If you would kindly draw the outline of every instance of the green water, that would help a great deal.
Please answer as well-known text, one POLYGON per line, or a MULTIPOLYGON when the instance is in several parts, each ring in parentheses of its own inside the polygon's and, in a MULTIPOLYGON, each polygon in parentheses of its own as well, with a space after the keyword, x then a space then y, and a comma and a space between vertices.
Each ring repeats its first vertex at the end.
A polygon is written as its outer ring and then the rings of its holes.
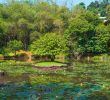
POLYGON ((8 74, 0 77, 0 100, 110 100, 110 64, 108 63, 86 63, 76 62, 71 66, 66 67, 59 71, 58 72, 41 74, 36 73, 32 74, 33 73, 18 75, 20 76, 9 76, 8 74))

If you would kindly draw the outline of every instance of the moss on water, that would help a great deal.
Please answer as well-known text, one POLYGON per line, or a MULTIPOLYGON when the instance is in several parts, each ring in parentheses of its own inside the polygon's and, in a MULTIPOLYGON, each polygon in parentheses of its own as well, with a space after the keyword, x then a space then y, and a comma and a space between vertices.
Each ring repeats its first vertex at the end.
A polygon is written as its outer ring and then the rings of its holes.
POLYGON ((55 76, 47 75, 30 75, 30 83, 33 84, 42 84, 55 83, 64 83, 72 81, 71 80, 71 78, 66 76, 62 76, 58 75, 60 76, 57 76, 53 75, 55 76))
POLYGON ((3 71, 7 73, 8 75, 13 76, 19 76, 26 73, 31 74, 30 77, 30 82, 33 83, 46 83, 46 81, 51 82, 72 82, 78 84, 85 82, 89 82, 94 84, 98 84, 102 86, 103 88, 107 90, 108 89, 109 91, 110 87, 109 88, 110 80, 110 63, 90 63, 90 64, 88 63, 74 62, 73 66, 69 67, 66 68, 66 66, 64 69, 53 72, 49 71, 48 72, 39 70, 37 68, 36 70, 32 67, 32 63, 21 62, 9 61, 2 61, 4 62, 0 62, 0 71, 3 71))
POLYGON ((41 62, 34 64, 37 66, 44 67, 57 66, 63 66, 67 65, 59 62, 41 62))

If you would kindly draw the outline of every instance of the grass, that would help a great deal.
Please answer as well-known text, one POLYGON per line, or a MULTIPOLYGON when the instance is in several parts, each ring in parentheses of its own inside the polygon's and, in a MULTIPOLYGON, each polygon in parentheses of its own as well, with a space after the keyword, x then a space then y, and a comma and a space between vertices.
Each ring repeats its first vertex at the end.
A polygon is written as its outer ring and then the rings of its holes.
POLYGON ((65 64, 58 62, 40 62, 34 65, 42 67, 44 67, 57 66, 65 66, 65 64))

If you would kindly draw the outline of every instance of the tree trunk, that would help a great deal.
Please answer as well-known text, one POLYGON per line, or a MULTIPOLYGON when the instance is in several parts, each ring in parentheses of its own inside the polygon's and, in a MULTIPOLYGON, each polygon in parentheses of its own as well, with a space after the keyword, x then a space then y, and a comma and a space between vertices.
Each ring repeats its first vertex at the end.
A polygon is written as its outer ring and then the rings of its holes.
POLYGON ((52 55, 50 59, 52 60, 50 61, 54 61, 55 59, 55 55, 52 55))
POLYGON ((14 56, 15 62, 16 60, 16 51, 15 49, 14 56))
POLYGON ((14 55, 16 58, 16 52, 15 50, 14 55))

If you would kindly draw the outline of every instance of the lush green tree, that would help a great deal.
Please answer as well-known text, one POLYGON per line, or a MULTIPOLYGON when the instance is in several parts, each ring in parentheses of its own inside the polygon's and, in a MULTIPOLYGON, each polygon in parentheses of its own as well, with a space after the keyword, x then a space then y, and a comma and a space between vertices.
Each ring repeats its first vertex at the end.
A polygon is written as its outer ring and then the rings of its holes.
POLYGON ((30 43, 34 42, 35 41, 40 38, 42 34, 40 32, 34 31, 30 33, 30 43))
POLYGON ((95 39, 94 39, 97 33, 96 32, 95 27, 100 24, 102 24, 102 22, 99 17, 98 15, 93 12, 86 10, 87 9, 77 8, 79 9, 75 9, 71 12, 73 13, 70 20, 69 21, 69 26, 65 33, 67 38, 68 38, 68 43, 70 50, 69 52, 77 58, 79 59, 80 56, 85 53, 92 52, 93 52, 94 48, 95 39))
POLYGON ((93 12, 98 14, 99 12, 100 3, 97 1, 93 2, 91 2, 90 5, 87 6, 87 9, 91 11, 93 11, 93 12))
POLYGON ((106 14, 106 7, 110 4, 110 0, 98 0, 100 1, 96 1, 89 3, 91 4, 87 7, 88 9, 88 10, 92 11, 98 14, 99 12, 101 16, 106 16, 107 12, 106 14))
POLYGON ((72 20, 69 27, 68 28, 65 33, 65 35, 66 33, 68 37, 68 41, 70 41, 69 45, 72 50, 73 50, 73 54, 75 55, 76 54, 80 54, 84 53, 86 49, 85 44, 86 46, 88 39, 89 41, 89 31, 90 33, 93 29, 92 25, 87 20, 83 19, 83 20, 79 18, 76 18, 72 20))
POLYGON ((7 44, 7 47, 14 52, 14 53, 16 57, 16 51, 22 49, 22 45, 23 46, 21 41, 13 40, 11 42, 10 40, 7 44))
POLYGON ((17 25, 18 23, 19 32, 18 33, 20 34, 17 35, 18 37, 23 43, 24 50, 27 50, 28 48, 28 47, 30 40, 30 36, 31 32, 30 34, 31 28, 31 24, 28 22, 29 21, 23 18, 21 18, 21 20, 20 18, 18 22, 17 25))
POLYGON ((106 25, 105 27, 102 23, 102 25, 99 24, 96 28, 96 33, 97 33, 95 37, 94 47, 94 51, 97 52, 103 52, 101 53, 105 52, 108 52, 108 42, 110 38, 110 34, 106 25))
MULTIPOLYGON (((3 52, 3 48, 6 48, 6 46, 9 41, 13 41, 15 40, 22 41, 23 47, 24 50, 28 50, 29 46, 29 45, 37 43, 38 41, 42 43, 41 39, 45 40, 44 45, 48 45, 45 43, 49 42, 50 44, 49 40, 43 39, 47 36, 50 38, 53 37, 52 33, 58 33, 59 35, 58 34, 59 38, 61 34, 63 37, 65 32, 65 38, 69 41, 67 41, 69 49, 69 51, 67 51, 73 55, 83 55, 81 54, 91 52, 91 53, 102 52, 109 52, 109 45, 110 41, 109 37, 110 29, 109 31, 110 23, 109 25, 110 17, 110 8, 109 6, 110 0, 104 0, 91 2, 91 4, 86 8, 84 3, 82 2, 77 5, 72 9, 67 8, 66 4, 68 3, 67 0, 64 0, 64 5, 61 6, 57 5, 57 2, 53 0, 44 0, 46 1, 38 0, 34 0, 33 3, 29 0, 28 2, 25 2, 25 0, 14 0, 9 1, 11 2, 7 2, 7 5, 3 4, 0 5, 0 49, 1 47, 0 54, 2 50, 3 52), (98 13, 101 13, 101 17, 103 14, 103 16, 107 15, 108 22, 105 27, 103 21, 99 17, 98 13), (49 36, 48 34, 50 34, 50 37, 49 36)), ((52 43, 56 42, 56 40, 54 39, 52 43)), ((47 50, 45 47, 43 51, 47 50)), ((51 52, 51 50, 49 51, 47 52, 51 52)), ((41 55, 43 54, 41 51, 41 55)), ((57 54, 52 54, 55 55, 57 54)))
POLYGON ((84 3, 83 2, 79 3, 77 6, 76 4, 76 8, 79 8, 77 7, 85 9, 86 8, 84 3))
POLYGON ((34 26, 37 31, 38 29, 38 32, 43 33, 47 32, 51 32, 53 28, 53 18, 51 14, 50 16, 50 13, 43 11, 42 12, 38 12, 36 15, 34 23, 35 23, 35 26, 34 26))
POLYGON ((6 33, 8 30, 8 25, 6 21, 3 20, 5 19, 0 18, 0 47, 5 46, 7 43, 8 38, 6 33))
POLYGON ((48 33, 46 34, 36 41, 35 41, 32 43, 30 48, 33 53, 34 54, 42 56, 50 56, 52 60, 54 60, 56 55, 60 54, 64 54, 65 53, 67 49, 66 45, 66 41, 64 37, 58 34, 54 33, 48 33))
POLYGON ((107 19, 109 23, 110 20, 110 5, 108 5, 106 9, 107 15, 107 19))
POLYGON ((27 50, 29 45, 35 40, 37 39, 44 34, 48 32, 56 32, 62 34, 64 34, 63 33, 67 26, 68 28, 68 21, 70 13, 69 9, 65 6, 58 6, 57 4, 50 2, 52 1, 41 2, 37 2, 34 4, 32 4, 24 2, 19 2, 16 0, 6 3, 8 4, 6 5, 0 6, 0 43, 0 47, 5 47, 8 41, 11 41, 16 39, 22 41, 23 45, 23 49, 26 50, 27 50))

